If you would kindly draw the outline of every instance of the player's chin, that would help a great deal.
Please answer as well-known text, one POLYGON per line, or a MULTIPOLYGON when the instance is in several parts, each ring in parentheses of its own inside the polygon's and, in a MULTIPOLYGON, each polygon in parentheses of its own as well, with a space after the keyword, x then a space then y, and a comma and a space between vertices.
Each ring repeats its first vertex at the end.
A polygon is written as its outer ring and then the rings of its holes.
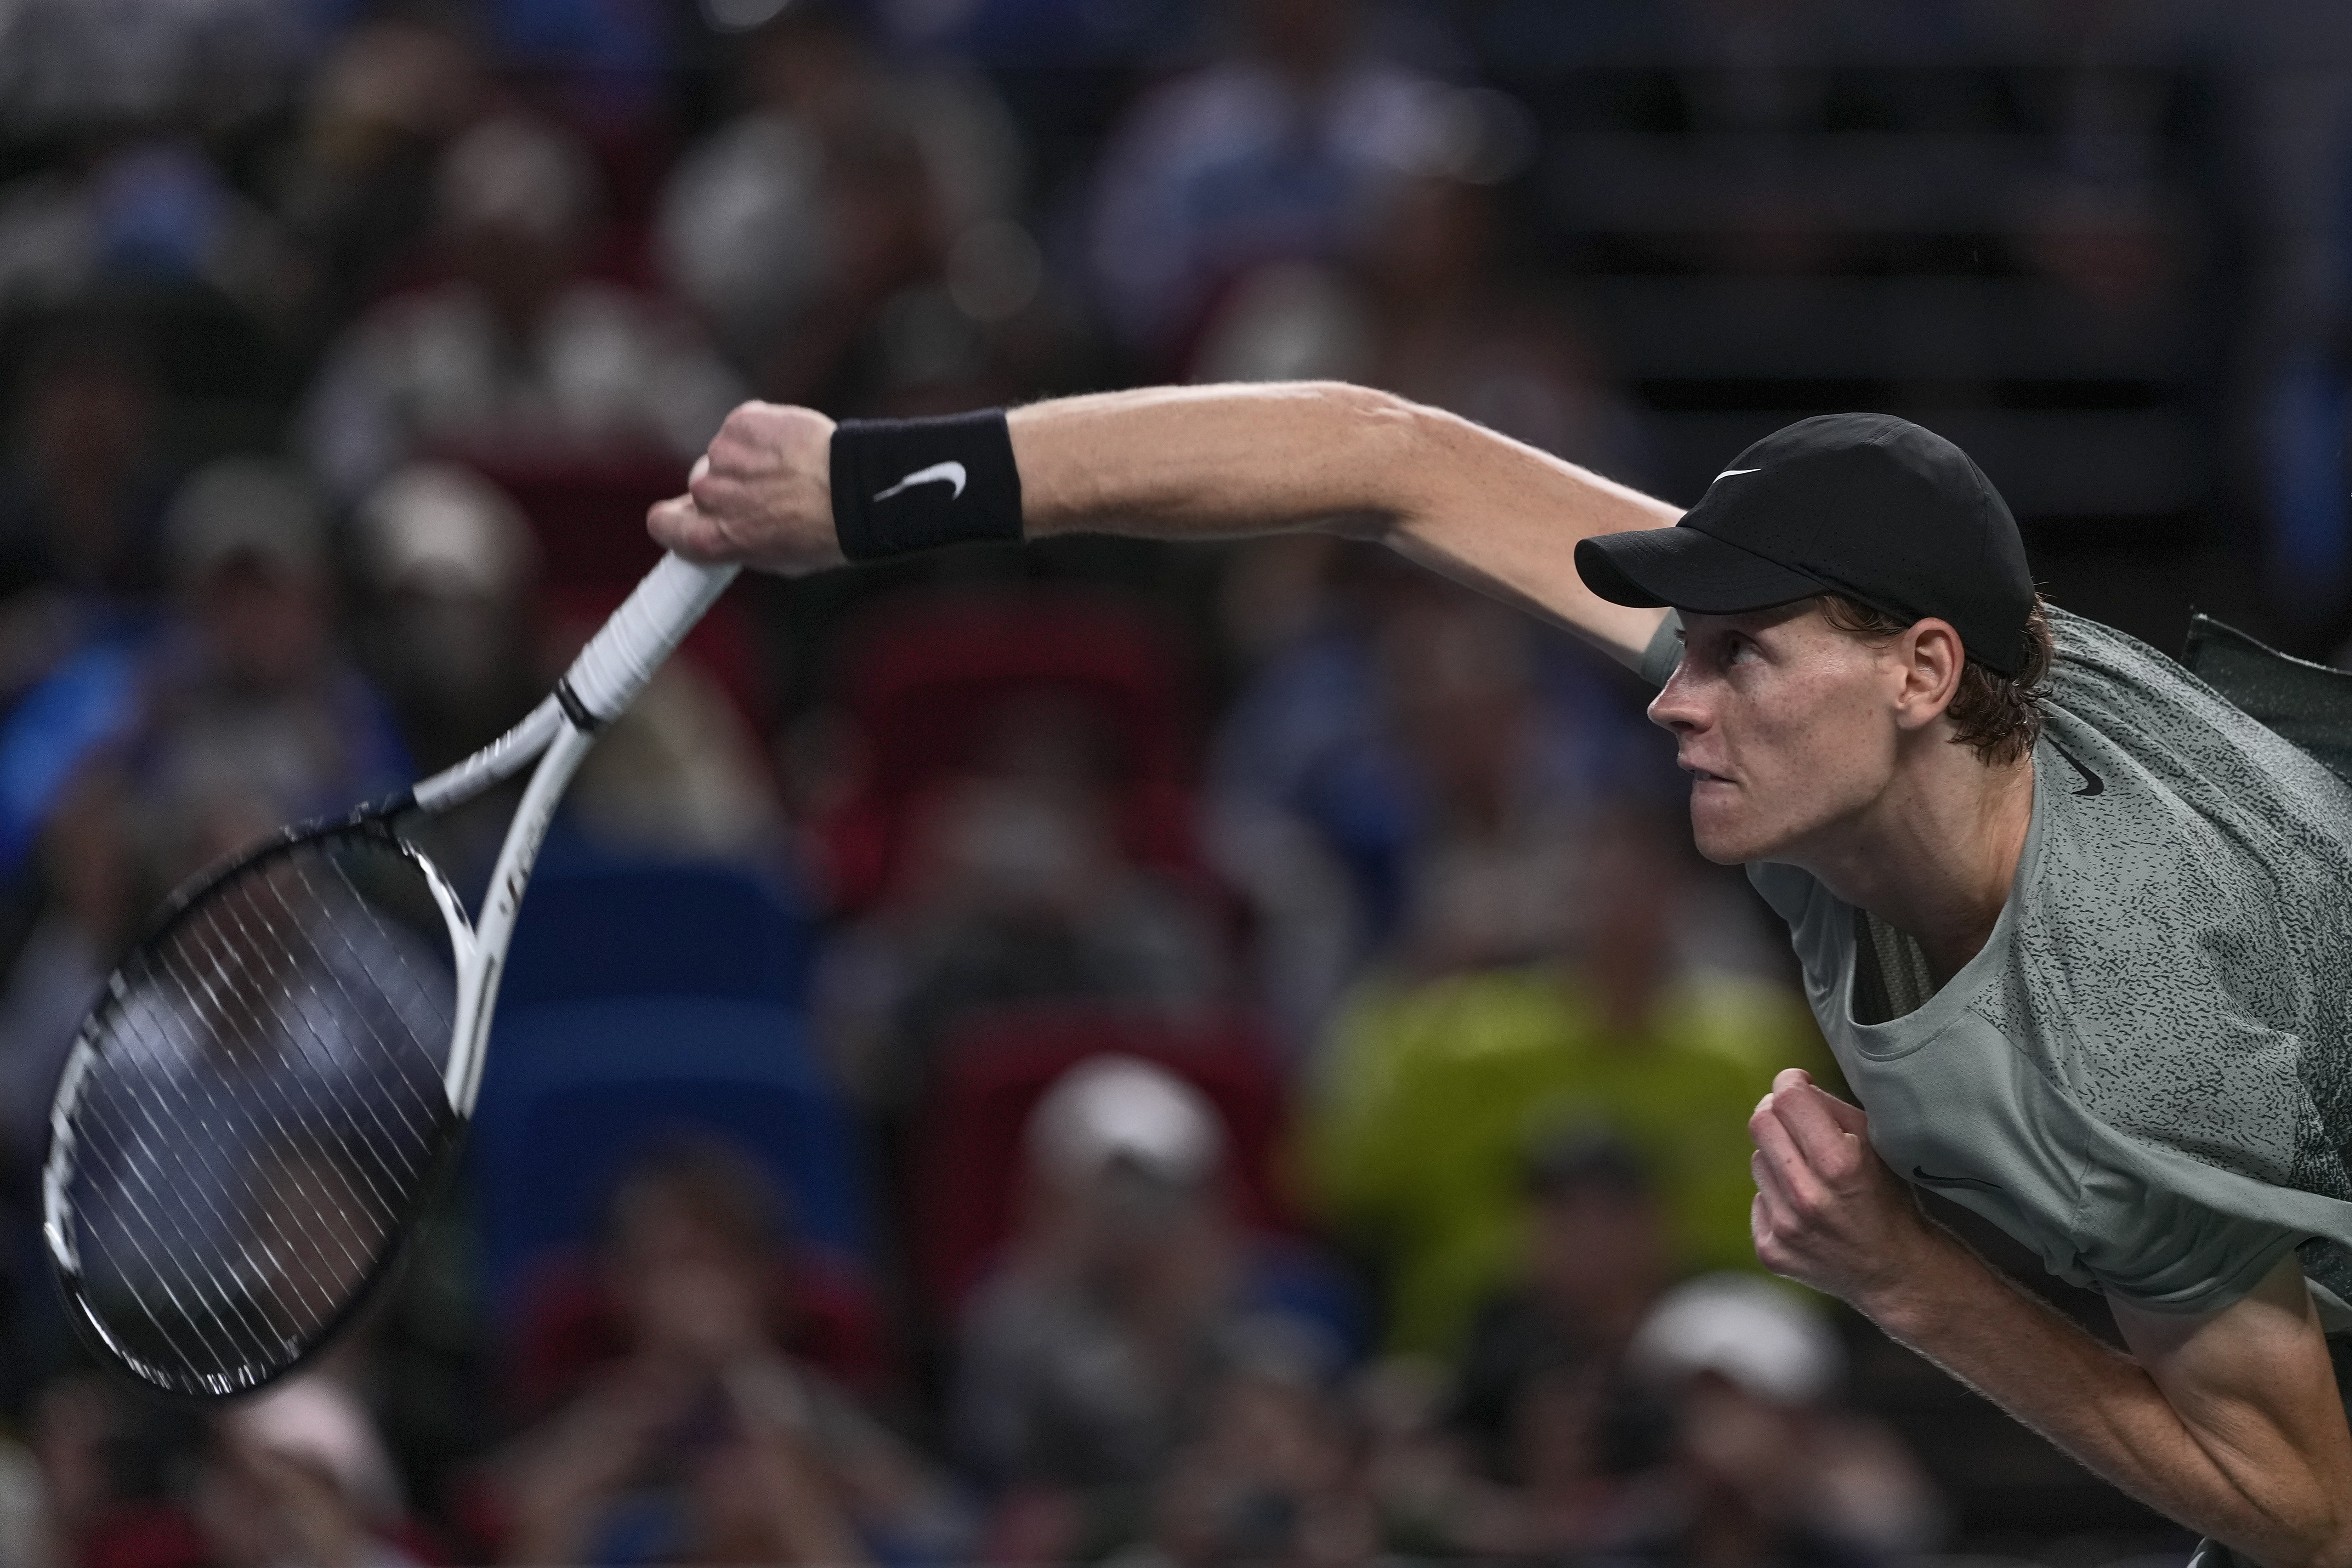
POLYGON ((1738 785, 1719 781, 1695 781, 1690 797, 1690 815, 1695 846, 1702 858, 1720 865, 1741 865, 1761 858, 1769 836, 1760 831, 1750 805, 1738 785))

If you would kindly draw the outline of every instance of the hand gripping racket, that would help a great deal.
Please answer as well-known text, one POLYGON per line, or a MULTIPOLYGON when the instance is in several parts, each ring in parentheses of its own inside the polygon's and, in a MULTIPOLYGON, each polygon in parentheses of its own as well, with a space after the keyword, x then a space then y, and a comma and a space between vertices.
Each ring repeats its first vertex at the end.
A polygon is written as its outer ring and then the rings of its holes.
POLYGON ((53 1106, 42 1193, 46 1247, 76 1328, 97 1352, 159 1392, 198 1400, 241 1394, 287 1373, 331 1341, 385 1275, 459 1142, 478 1094, 499 978, 530 873, 559 802, 600 725, 624 710, 736 574, 666 555, 586 646, 552 693, 513 730, 475 755, 394 797, 336 820, 293 826, 176 891, 142 941, 108 980, 66 1060, 53 1106), (513 775, 539 759, 503 843, 476 926, 445 877, 401 832, 403 822, 446 811, 513 775))

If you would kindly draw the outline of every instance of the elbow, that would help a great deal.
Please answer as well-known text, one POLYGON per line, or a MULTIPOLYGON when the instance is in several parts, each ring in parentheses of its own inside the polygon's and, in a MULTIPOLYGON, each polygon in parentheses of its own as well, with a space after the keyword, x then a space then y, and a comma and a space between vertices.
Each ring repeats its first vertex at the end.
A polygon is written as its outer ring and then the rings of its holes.
POLYGON ((2243 1555, 2270 1568, 2352 1568, 2352 1501, 2331 1497, 2314 1500, 2314 1506, 2292 1520, 2273 1518, 2272 1541, 2266 1550, 2243 1555))
POLYGON ((2326 1528, 2318 1533, 2312 1551, 2300 1560, 2305 1568, 2352 1568, 2352 1502, 2338 1501, 2326 1528))

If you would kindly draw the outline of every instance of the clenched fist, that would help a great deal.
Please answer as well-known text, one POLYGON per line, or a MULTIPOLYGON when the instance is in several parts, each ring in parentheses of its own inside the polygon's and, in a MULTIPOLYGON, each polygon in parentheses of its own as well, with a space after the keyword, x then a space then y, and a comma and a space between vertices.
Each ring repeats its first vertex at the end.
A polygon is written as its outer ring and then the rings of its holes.
POLYGON ((657 542, 690 560, 705 563, 734 563, 793 577, 845 563, 835 532, 830 486, 830 446, 835 422, 809 408, 751 402, 733 409, 692 472, 687 494, 656 503, 648 512, 647 531, 657 542))
POLYGON ((1756 1152, 1750 1159, 1758 1188, 1750 1222, 1759 1258, 1769 1269, 1868 1310, 1873 1298, 1906 1279, 1935 1237, 1906 1184, 1888 1169, 1868 1142, 1867 1119, 1862 1109, 1819 1089, 1803 1069, 1784 1069, 1749 1121, 1756 1152))

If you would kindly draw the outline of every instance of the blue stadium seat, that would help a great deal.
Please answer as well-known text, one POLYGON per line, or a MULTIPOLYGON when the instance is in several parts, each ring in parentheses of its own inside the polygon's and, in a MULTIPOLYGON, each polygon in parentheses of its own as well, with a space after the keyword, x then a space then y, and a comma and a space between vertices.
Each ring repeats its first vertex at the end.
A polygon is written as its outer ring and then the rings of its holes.
POLYGON ((470 1166, 485 1285, 496 1310, 508 1313, 530 1261, 548 1248, 588 1242, 614 1179, 651 1142, 680 1132, 718 1134, 740 1147, 767 1169, 790 1205, 792 1226, 799 1241, 854 1260, 866 1258, 869 1233, 863 1155, 853 1121, 813 1057, 798 1014, 768 1002, 674 994, 500 1005, 473 1128, 470 1166))
POLYGON ((551 1001, 652 995, 727 997, 797 1007, 803 998, 812 946, 811 915, 776 879, 726 863, 637 860, 610 857, 560 836, 551 842, 528 891, 501 984, 501 1007, 551 1001))

